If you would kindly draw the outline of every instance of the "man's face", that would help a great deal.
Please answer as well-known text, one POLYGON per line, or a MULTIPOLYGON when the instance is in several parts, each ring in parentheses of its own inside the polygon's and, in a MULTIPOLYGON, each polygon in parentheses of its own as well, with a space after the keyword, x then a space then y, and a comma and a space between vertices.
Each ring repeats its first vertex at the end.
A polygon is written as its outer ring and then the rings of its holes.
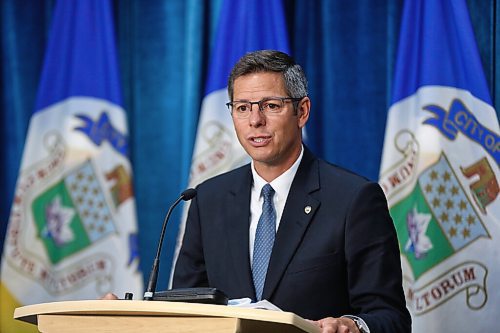
MULTIPOLYGON (((310 102, 307 97, 300 102, 296 113, 291 101, 285 101, 283 113, 266 115, 258 110, 258 105, 254 104, 248 118, 242 119, 233 116, 233 121, 238 138, 242 146, 254 161, 256 169, 260 173, 266 168, 273 168, 273 170, 282 172, 286 170, 293 164, 300 153, 302 137, 301 132, 307 121, 309 114, 310 102)), ((286 92, 283 78, 281 73, 267 72, 260 72, 242 76, 234 80, 233 101, 247 101, 256 102, 268 97, 289 97, 286 92)))

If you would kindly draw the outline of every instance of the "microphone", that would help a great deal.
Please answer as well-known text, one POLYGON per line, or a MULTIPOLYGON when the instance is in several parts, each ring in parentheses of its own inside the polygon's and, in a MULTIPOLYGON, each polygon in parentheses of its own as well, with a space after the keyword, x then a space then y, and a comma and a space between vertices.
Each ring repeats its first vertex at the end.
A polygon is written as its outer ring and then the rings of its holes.
POLYGON ((164 220, 161 232, 156 255, 153 264, 148 283, 147 289, 144 295, 143 300, 152 300, 155 292, 157 281, 159 269, 160 257, 162 246, 167 224, 171 214, 174 208, 178 205, 180 201, 188 201, 192 199, 196 196, 197 192, 194 188, 189 188, 181 193, 180 197, 171 205, 168 211, 164 220))

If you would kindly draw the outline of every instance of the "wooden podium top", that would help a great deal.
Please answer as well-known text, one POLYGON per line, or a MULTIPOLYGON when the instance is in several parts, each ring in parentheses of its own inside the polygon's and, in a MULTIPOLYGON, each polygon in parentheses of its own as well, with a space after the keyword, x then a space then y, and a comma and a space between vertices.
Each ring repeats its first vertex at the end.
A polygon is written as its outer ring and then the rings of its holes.
POLYGON ((218 317, 235 318, 271 322, 285 324, 294 326, 305 332, 312 333, 316 333, 320 331, 315 325, 293 313, 259 309, 243 308, 228 306, 193 303, 173 302, 130 300, 84 300, 80 301, 72 301, 45 303, 25 306, 15 309, 14 318, 37 325, 37 321, 38 315, 87 315, 130 316, 149 316, 204 317, 218 317))

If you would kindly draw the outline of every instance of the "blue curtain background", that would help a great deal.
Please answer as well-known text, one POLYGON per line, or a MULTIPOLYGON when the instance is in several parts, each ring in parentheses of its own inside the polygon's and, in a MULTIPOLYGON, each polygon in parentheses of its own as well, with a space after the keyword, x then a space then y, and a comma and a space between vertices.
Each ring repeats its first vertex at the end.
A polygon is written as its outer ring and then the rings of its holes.
MULTIPOLYGON (((140 236, 141 268, 147 278, 155 251, 161 224, 167 209, 187 184, 209 54, 214 43, 214 36, 221 0, 120 0, 115 0, 114 8, 124 99, 129 122, 131 154, 140 236)), ((348 168, 373 180, 377 180, 384 135, 387 110, 389 106, 394 62, 403 0, 334 0, 284 0, 293 56, 304 68, 309 79, 312 113, 307 129, 308 145, 320 157, 348 168)), ((0 251, 3 243, 29 119, 33 110, 53 7, 55 0, 2 0, 0 7, 0 251)), ((500 66, 496 61, 500 45, 500 7, 497 0, 468 0, 469 9, 491 95, 498 115, 500 99, 500 66)), ((172 217, 164 247, 165 253, 173 249, 180 212, 179 208, 172 217)), ((163 260, 158 289, 166 288, 171 263, 163 260)), ((261 13, 272 19, 272 13, 261 13)))

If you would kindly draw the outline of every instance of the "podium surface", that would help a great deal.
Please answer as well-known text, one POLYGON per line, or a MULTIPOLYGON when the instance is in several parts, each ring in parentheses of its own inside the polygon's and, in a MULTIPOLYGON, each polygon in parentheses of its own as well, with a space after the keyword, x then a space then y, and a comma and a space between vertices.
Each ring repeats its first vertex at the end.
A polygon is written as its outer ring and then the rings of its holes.
POLYGON ((316 333, 320 330, 312 323, 292 313, 259 309, 243 308, 218 305, 176 302, 120 300, 84 300, 35 304, 17 308, 14 313, 14 318, 37 325, 40 332, 46 333, 71 331, 77 333, 91 332, 95 333, 108 332, 182 332, 263 333, 271 332, 308 333, 316 333))

